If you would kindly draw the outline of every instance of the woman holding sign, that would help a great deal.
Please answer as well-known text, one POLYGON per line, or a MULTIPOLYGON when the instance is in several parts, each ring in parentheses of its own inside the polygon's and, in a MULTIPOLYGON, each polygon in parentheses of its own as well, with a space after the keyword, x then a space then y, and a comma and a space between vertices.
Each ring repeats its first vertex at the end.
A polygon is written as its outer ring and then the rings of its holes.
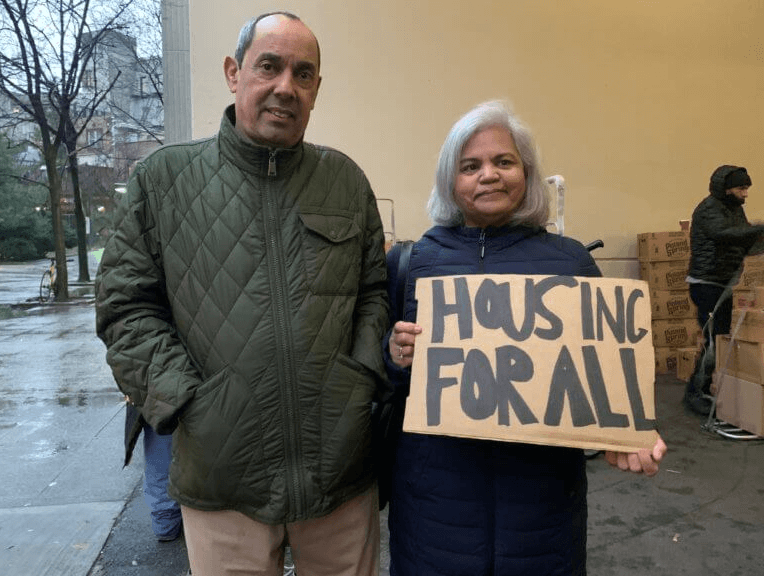
MULTIPOLYGON (((581 575, 586 574, 587 486, 584 451, 578 449, 402 432, 398 439, 389 514, 391 569, 392 576, 581 575)), ((416 325, 415 279, 420 278, 472 274, 533 274, 575 276, 602 276, 586 248, 575 240, 546 232, 550 204, 530 131, 501 103, 489 102, 472 109, 453 126, 442 147, 428 209, 435 226, 414 244, 408 267, 399 270, 400 245, 393 248, 388 255, 389 291, 394 324, 384 348, 387 367, 399 397, 408 396, 411 364, 420 327, 416 325)), ((607 462, 622 469, 654 475, 667 447, 660 439, 653 449, 632 454, 606 452, 607 462)))

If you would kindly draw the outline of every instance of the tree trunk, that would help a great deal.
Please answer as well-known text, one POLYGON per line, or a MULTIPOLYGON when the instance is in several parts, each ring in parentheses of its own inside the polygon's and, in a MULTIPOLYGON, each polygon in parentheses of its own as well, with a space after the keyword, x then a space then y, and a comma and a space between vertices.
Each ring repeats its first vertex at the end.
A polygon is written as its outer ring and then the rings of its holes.
POLYGON ((78 253, 78 268, 79 272, 78 279, 79 282, 90 282, 88 263, 88 248, 86 224, 79 182, 78 160, 75 152, 70 152, 68 156, 69 160, 70 173, 74 197, 78 253))
POLYGON ((56 301, 69 301, 68 284, 68 275, 66 263, 66 251, 63 226, 62 227, 60 202, 62 195, 61 178, 57 169, 58 148, 52 146, 44 151, 49 187, 53 229, 57 274, 55 286, 56 301))

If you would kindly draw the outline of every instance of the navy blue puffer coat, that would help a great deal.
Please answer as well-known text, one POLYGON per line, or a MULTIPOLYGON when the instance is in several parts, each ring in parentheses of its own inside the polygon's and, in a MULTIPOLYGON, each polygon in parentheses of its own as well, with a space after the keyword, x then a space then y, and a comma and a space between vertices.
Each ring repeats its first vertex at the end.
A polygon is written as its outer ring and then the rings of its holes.
MULTIPOLYGON (((582 450, 450 437, 403 433, 398 441, 389 514, 391 569, 392 576, 553 576, 573 576, 586 574, 586 523, 587 517, 585 460, 582 450)), ((548 274, 578 276, 598 276, 602 275, 587 250, 575 240, 551 234, 539 228, 515 227, 482 230, 475 228, 434 226, 414 245, 402 319, 415 322, 414 278, 457 274, 548 274)), ((398 369, 385 350, 386 363, 397 394, 408 394, 410 371, 398 369)), ((396 246, 388 256, 389 292, 393 311, 398 309, 395 292, 399 250, 396 246)))

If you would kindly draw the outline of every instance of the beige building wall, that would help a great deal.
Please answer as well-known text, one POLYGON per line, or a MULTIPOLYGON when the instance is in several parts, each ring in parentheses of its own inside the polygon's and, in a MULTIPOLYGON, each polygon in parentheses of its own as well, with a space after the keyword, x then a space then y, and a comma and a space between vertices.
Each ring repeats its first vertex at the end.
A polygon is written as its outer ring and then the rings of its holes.
POLYGON ((546 174, 560 174, 566 179, 565 233, 585 242, 602 237, 606 247, 594 253, 606 276, 637 277, 636 233, 676 229, 707 193, 708 179, 715 166, 725 163, 745 165, 754 182, 746 208, 750 220, 764 218, 764 40, 764 2, 757 0, 671 0, 614 2, 610 0, 437 0, 289 0, 279 3, 251 0, 189 0, 191 114, 192 137, 208 136, 216 132, 223 109, 232 99, 223 80, 223 57, 233 53, 239 28, 248 17, 273 9, 288 9, 298 14, 316 34, 321 44, 323 81, 306 139, 339 148, 357 161, 367 174, 379 198, 393 199, 397 238, 416 238, 430 225, 425 211, 438 151, 453 121, 475 104, 495 97, 508 100, 536 134, 546 174))

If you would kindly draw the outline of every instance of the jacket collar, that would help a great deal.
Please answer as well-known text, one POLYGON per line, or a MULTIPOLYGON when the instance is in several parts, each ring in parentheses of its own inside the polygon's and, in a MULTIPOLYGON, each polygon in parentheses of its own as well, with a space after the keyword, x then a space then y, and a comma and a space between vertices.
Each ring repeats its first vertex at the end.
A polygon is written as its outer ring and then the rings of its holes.
POLYGON ((305 144, 301 141, 292 148, 271 148, 257 144, 239 133, 235 128, 235 114, 233 103, 225 109, 218 134, 219 145, 223 155, 244 171, 263 177, 272 176, 279 178, 286 176, 292 173, 303 157, 305 144))
POLYGON ((503 246, 509 246, 521 241, 526 238, 544 233, 544 228, 537 226, 511 225, 484 228, 461 226, 435 226, 424 234, 443 244, 459 246, 466 243, 470 244, 479 242, 482 236, 485 240, 497 241, 503 246))
POLYGON ((497 227, 491 226, 485 228, 462 226, 458 226, 451 228, 455 233, 461 236, 469 238, 479 238, 483 235, 485 238, 502 237, 517 237, 520 239, 539 233, 544 230, 540 227, 525 225, 509 224, 497 227))

